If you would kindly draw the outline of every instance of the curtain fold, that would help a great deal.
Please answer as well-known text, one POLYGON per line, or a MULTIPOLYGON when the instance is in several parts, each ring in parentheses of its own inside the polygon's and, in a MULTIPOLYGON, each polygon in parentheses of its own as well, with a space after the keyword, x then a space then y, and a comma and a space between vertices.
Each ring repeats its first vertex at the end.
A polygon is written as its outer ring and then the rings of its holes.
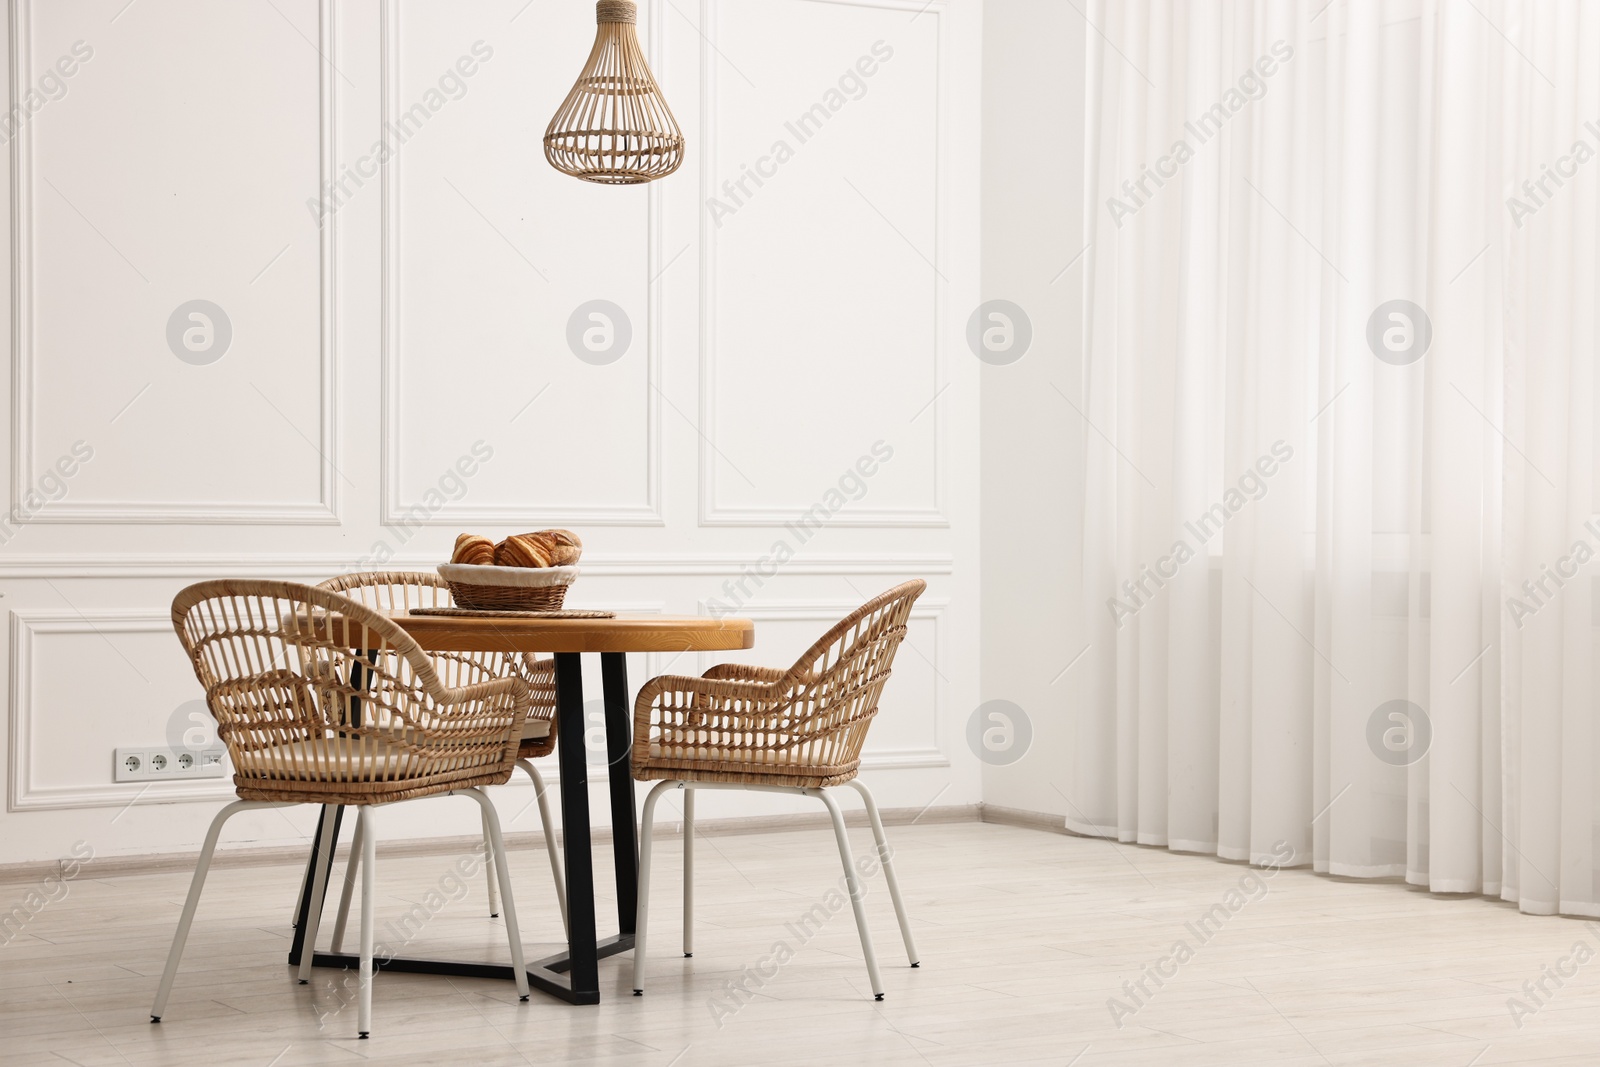
POLYGON ((1086 171, 1090 215, 1082 401, 1085 477, 1081 573, 1090 646, 1076 684, 1069 829, 1260 863, 1286 842, 1299 864, 1350 877, 1401 877, 1437 891, 1498 894, 1530 912, 1600 915, 1593 579, 1600 569, 1600 526, 1593 499, 1600 122, 1600 7, 1573 0, 1426 0, 1308 5, 1279 0, 1091 3, 1086 171))

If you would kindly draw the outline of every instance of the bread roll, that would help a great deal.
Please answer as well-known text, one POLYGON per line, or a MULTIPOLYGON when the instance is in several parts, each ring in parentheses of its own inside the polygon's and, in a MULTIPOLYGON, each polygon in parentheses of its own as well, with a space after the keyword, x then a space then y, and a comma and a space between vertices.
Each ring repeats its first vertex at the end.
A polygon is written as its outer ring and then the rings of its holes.
POLYGON ((582 543, 576 534, 564 529, 552 529, 539 532, 553 544, 551 550, 552 566, 569 566, 577 564, 582 554, 582 543))
POLYGON ((462 533, 457 537, 451 559, 452 563, 460 564, 489 565, 494 564, 495 546, 488 538, 468 533, 462 533))
POLYGON ((548 545, 531 535, 511 535, 495 547, 493 559, 495 564, 503 566, 538 567, 547 567, 552 564, 548 545))

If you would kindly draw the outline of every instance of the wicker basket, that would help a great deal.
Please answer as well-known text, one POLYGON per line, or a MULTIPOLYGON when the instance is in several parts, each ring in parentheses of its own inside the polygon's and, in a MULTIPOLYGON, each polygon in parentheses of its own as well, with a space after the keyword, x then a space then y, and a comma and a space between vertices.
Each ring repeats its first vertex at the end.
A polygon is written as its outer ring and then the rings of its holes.
POLYGON ((460 607, 484 610, 540 611, 561 609, 566 591, 578 574, 578 567, 531 568, 463 564, 441 564, 437 569, 448 585, 455 603, 460 607))

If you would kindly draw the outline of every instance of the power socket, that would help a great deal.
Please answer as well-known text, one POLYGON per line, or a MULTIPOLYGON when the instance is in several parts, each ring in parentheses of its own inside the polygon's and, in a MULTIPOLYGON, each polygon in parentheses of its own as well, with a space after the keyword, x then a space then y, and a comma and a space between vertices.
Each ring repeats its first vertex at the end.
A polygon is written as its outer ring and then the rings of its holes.
POLYGON ((219 745, 202 750, 176 749, 163 746, 140 748, 118 748, 114 750, 114 781, 150 783, 165 780, 185 780, 226 778, 226 748, 219 745))

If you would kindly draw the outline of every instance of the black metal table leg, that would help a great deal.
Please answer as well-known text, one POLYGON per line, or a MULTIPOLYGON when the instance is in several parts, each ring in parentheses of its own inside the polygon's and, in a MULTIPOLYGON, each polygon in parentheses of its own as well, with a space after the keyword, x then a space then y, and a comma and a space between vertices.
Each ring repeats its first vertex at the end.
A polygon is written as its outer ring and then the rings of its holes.
POLYGON ((323 899, 314 902, 320 916, 332 878, 332 870, 334 854, 337 848, 344 805, 323 805, 319 817, 308 864, 308 872, 301 896, 288 962, 290 966, 298 966, 301 960, 312 901, 316 870, 319 864, 324 868, 323 899), (330 847, 327 855, 321 855, 322 830, 331 810, 334 821, 330 847))
POLYGON ((636 929, 638 872, 637 815, 633 781, 631 775, 631 722, 625 653, 601 653, 605 712, 609 785, 619 929, 622 935, 633 935, 636 929))
POLYGON ((555 654, 557 695, 558 743, 565 869, 568 905, 570 996, 573 1003, 599 1003, 593 868, 586 766, 584 707, 580 654, 574 653, 555 654))

